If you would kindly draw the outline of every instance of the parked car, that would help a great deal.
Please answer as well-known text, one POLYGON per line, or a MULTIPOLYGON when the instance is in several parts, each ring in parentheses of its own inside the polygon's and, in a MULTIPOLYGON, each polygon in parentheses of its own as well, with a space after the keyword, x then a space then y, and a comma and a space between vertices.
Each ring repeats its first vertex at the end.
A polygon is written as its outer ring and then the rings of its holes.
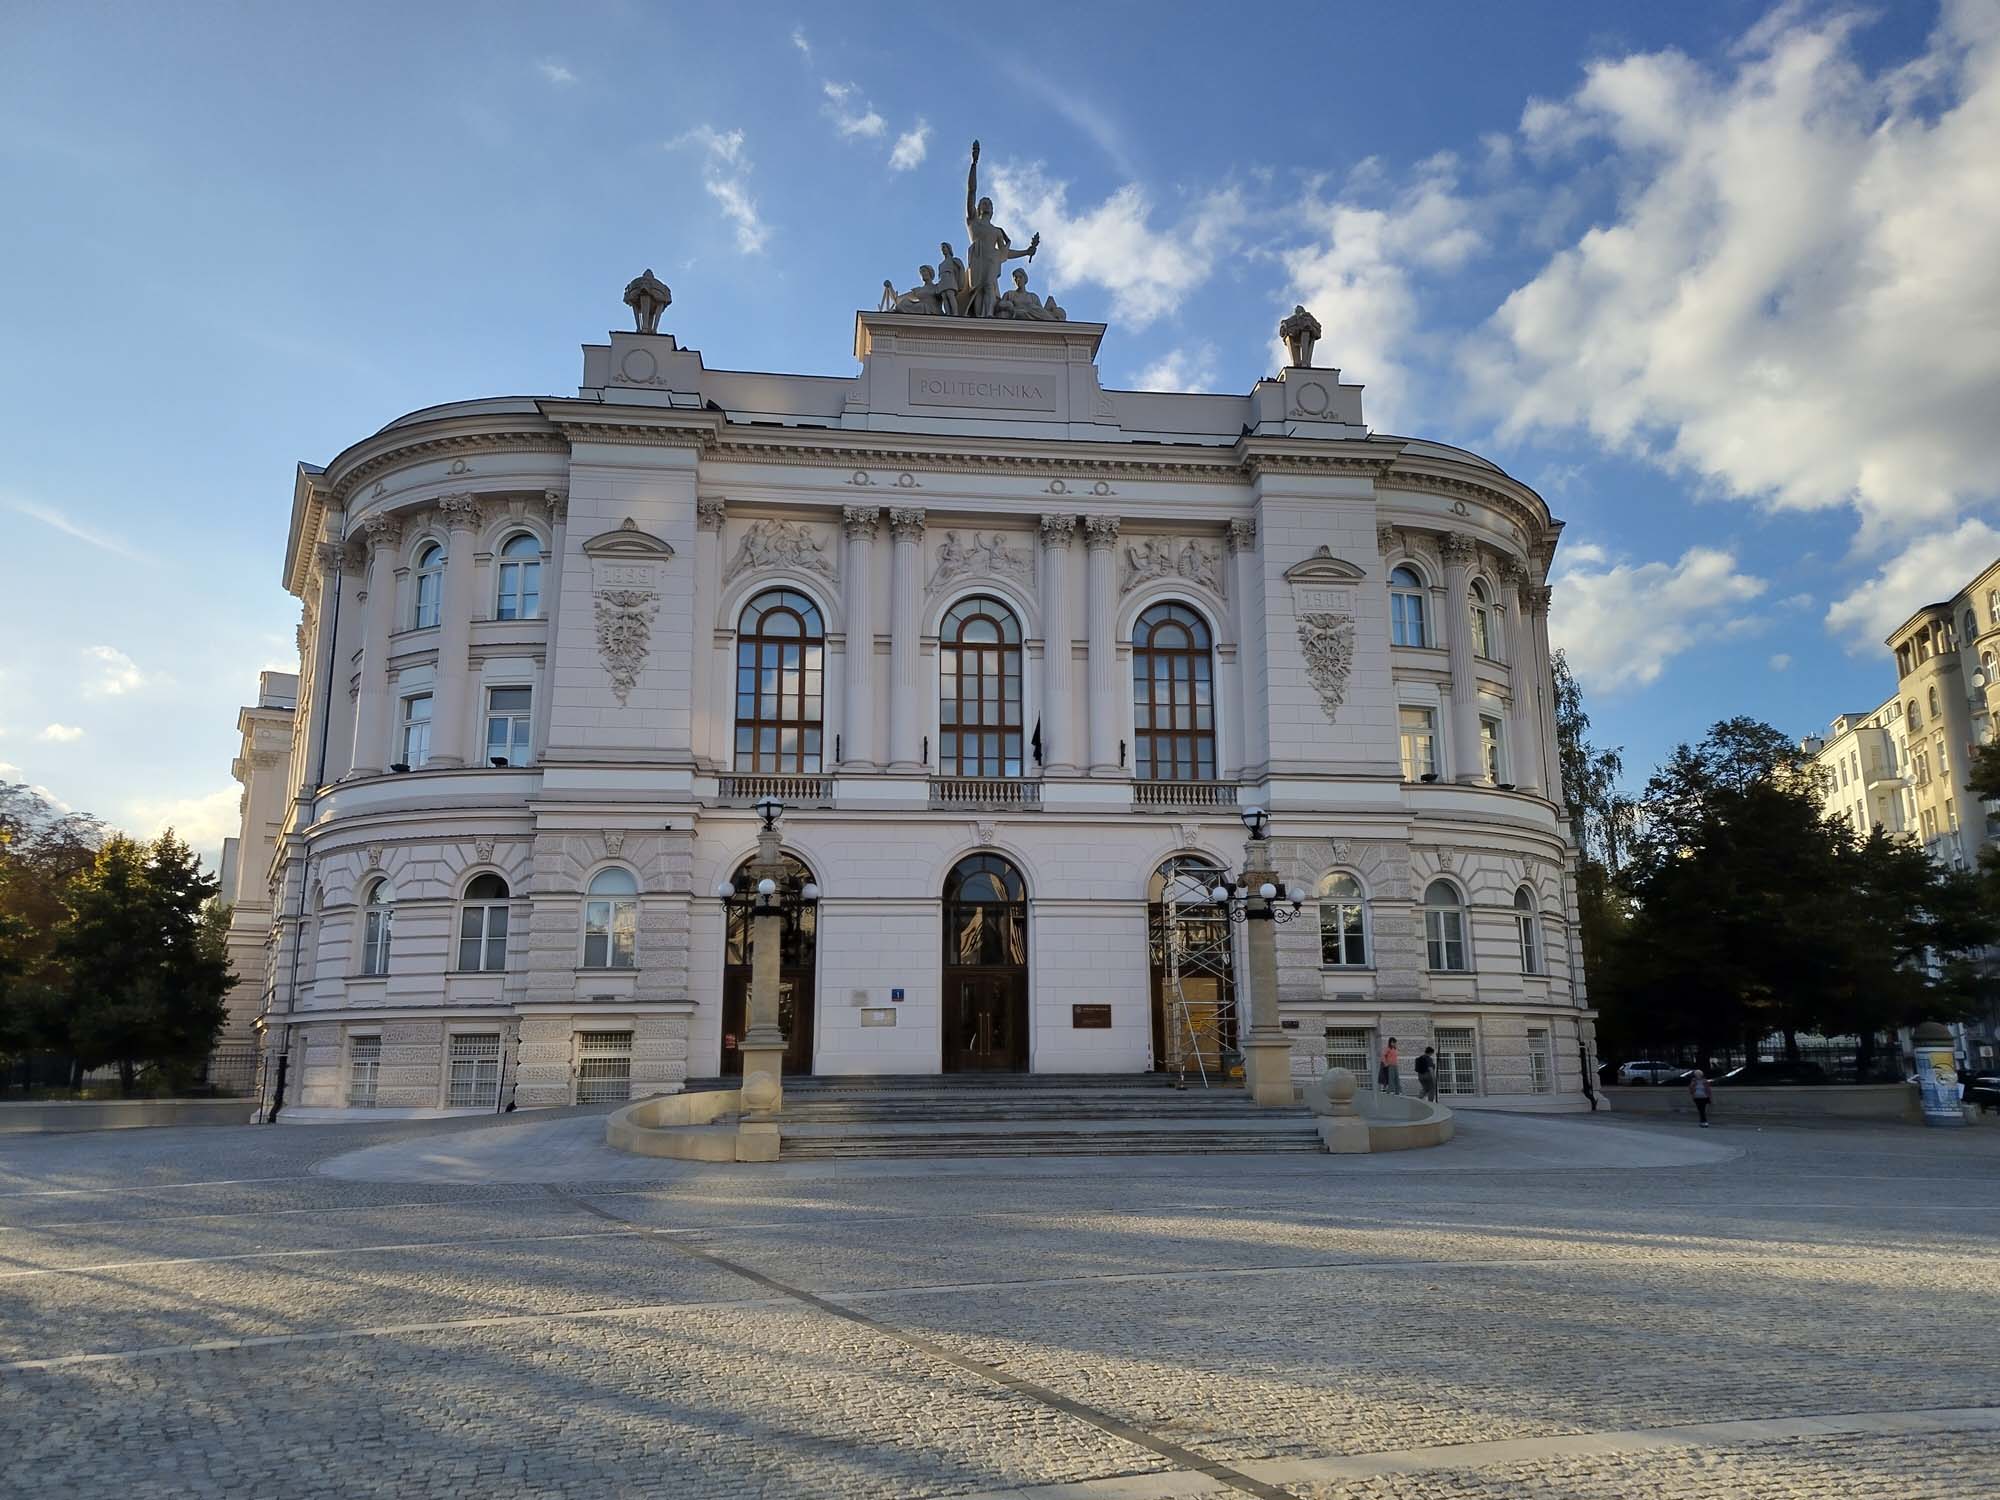
POLYGON ((1980 1105, 1983 1109, 1989 1108, 2000 1109, 2000 1074, 1990 1073, 1980 1073, 1965 1078, 1964 1102, 1980 1105))
POLYGON ((1627 1061, 1619 1067, 1616 1082, 1626 1085, 1647 1085, 1673 1082, 1679 1077, 1684 1076, 1688 1070, 1679 1064, 1646 1060, 1627 1061))
POLYGON ((1795 1062, 1780 1060, 1771 1062, 1762 1061, 1747 1063, 1720 1076, 1713 1081, 1719 1085, 1760 1086, 1825 1084, 1830 1081, 1826 1071, 1818 1064, 1808 1061, 1795 1062))

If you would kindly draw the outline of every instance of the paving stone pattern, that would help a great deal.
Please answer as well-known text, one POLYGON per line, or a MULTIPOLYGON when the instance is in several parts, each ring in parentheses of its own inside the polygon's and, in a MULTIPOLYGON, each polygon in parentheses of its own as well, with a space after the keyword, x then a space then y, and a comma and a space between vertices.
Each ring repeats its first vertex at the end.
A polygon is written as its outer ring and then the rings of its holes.
POLYGON ((1277 1157, 845 1162, 762 1168, 643 1163, 596 1150, 600 1121, 589 1111, 500 1120, 122 1132, 0 1142, 0 1493, 130 1497, 228 1495, 1166 1496, 1246 1493, 1472 1500, 1496 1497, 2000 1495, 2000 1382, 1972 1330, 2000 1327, 2000 1130, 1949 1134, 1886 1126, 1693 1132, 1676 1121, 1467 1121, 1459 1141, 1409 1160, 1277 1157), (1633 1436, 1717 1422, 1723 1433, 1632 1452, 1633 1436), (1757 1437, 1757 1422, 1796 1418, 1816 1430, 1757 1437), (1933 1431, 1894 1430, 1897 1413, 1921 1415, 1933 1431))

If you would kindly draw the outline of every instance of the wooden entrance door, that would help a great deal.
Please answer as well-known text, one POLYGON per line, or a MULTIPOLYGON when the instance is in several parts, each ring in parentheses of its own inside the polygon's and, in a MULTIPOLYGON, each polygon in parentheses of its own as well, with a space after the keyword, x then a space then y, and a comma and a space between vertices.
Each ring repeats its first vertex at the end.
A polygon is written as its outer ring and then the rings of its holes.
MULTIPOLYGON (((787 1039, 782 1071, 787 1077, 810 1074, 812 1067, 812 970, 782 969, 779 984, 779 1024, 787 1039)), ((740 1046, 747 1019, 750 976, 746 968, 734 967, 725 970, 722 1020, 723 1028, 721 1063, 724 1076, 740 1076, 742 1069, 740 1046)))
POLYGON ((956 970, 945 971, 945 1049, 943 1063, 946 1072, 1023 1072, 1028 1068, 1028 1025, 1025 977, 1019 974, 956 970))

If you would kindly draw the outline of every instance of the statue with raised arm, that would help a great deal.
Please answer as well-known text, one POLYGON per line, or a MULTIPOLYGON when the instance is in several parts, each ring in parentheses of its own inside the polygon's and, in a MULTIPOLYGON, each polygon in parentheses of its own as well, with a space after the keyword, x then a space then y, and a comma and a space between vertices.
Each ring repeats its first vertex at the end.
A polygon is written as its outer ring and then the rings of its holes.
POLYGON ((960 311, 972 317, 995 317, 999 306, 998 280, 1007 260, 1026 257, 1031 260, 1039 244, 1039 234, 1034 235, 1025 250, 1014 249, 1006 231, 994 223, 992 199, 977 196, 977 166, 981 145, 976 139, 972 144, 967 193, 966 218, 968 238, 966 257, 966 294, 960 311))
POLYGON ((623 296, 624 303, 634 311, 635 331, 642 334, 657 334, 659 317, 671 302, 671 290, 648 267, 641 276, 628 283, 623 296))
POLYGON ((1322 335, 1321 324, 1301 305, 1295 305, 1294 313, 1283 320, 1277 330, 1287 346, 1290 364, 1294 367, 1311 367, 1315 343, 1322 335))

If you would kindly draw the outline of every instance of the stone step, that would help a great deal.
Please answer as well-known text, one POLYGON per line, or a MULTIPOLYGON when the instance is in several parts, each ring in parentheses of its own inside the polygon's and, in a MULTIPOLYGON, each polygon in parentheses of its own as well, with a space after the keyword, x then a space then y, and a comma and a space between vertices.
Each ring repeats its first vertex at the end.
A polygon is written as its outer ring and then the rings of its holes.
POLYGON ((1319 1152, 1321 1147, 1316 1133, 1276 1135, 1175 1131, 1171 1132, 1108 1132, 1091 1135, 1024 1136, 1019 1133, 969 1133, 933 1137, 858 1135, 783 1138, 782 1158, 788 1160, 835 1158, 905 1158, 979 1156, 1250 1154, 1319 1152))

